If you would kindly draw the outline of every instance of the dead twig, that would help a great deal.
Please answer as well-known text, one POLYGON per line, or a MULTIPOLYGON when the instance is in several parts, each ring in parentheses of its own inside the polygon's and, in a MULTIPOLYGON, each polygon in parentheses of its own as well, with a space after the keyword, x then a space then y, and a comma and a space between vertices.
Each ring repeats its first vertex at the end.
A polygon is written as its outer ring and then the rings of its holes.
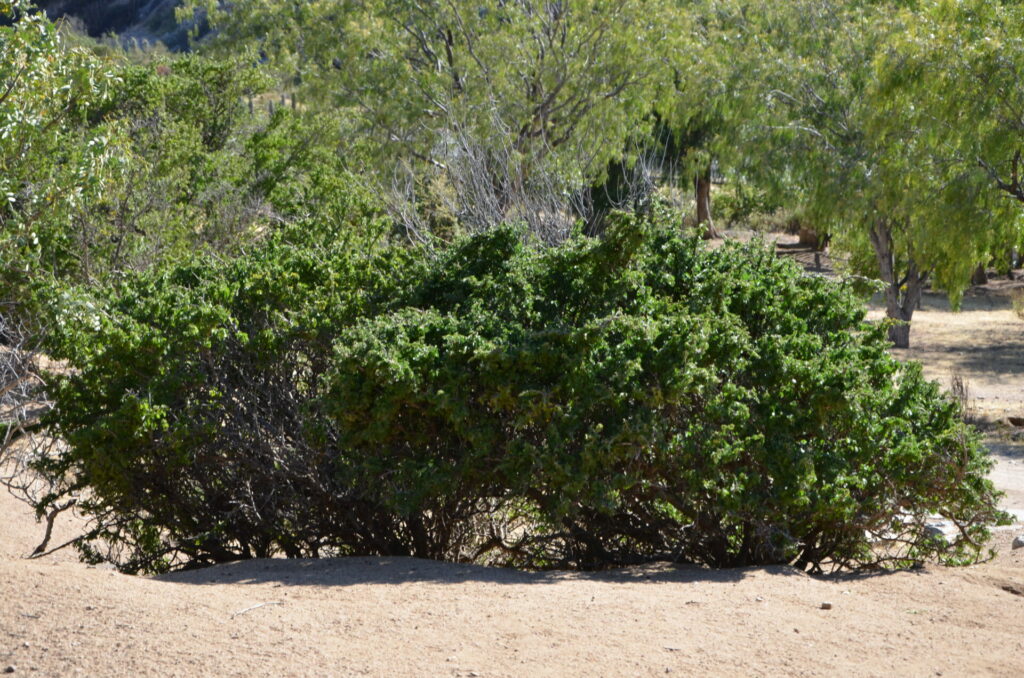
POLYGON ((242 610, 232 613, 231 618, 233 619, 238 616, 245 614, 253 610, 263 607, 273 605, 283 605, 283 602, 274 601, 270 601, 253 605, 242 610))
POLYGON ((64 511, 74 507, 77 503, 77 498, 72 498, 66 502, 56 505, 47 513, 46 522, 46 528, 43 540, 33 551, 29 557, 34 558, 49 554, 74 542, 75 540, 70 541, 58 547, 52 551, 47 552, 46 549, 51 539, 55 521, 58 515, 64 511))

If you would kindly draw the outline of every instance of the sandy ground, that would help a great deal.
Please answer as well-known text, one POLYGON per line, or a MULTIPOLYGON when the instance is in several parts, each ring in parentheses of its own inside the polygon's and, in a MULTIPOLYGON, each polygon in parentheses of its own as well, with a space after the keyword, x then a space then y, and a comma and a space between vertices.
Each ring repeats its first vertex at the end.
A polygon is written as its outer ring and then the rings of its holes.
MULTIPOLYGON (((997 530, 994 544, 1000 553, 993 561, 969 568, 927 567, 919 571, 823 580, 783 567, 714 571, 660 565, 599 574, 524 573, 406 559, 357 558, 315 561, 252 561, 156 578, 131 577, 76 562, 73 553, 59 552, 42 560, 24 560, 42 534, 25 505, 0 492, 0 672, 37 676, 574 676, 1024 676, 1024 551, 1008 546, 1024 525, 997 530)), ((912 347, 900 357, 924 360, 928 375, 946 383, 955 370, 966 379, 997 464, 992 478, 1007 492, 1004 507, 1024 512, 1024 448, 1014 427, 997 422, 1009 415, 1024 415, 1024 324, 1014 317, 1005 298, 979 292, 959 315, 948 312, 938 297, 929 296, 914 320, 912 347)), ((55 541, 74 533, 77 524, 70 517, 59 524, 55 541)))
POLYGON ((24 509, 5 495, 0 506, 7 520, 0 538, 0 670, 13 665, 15 675, 64 676, 652 676, 656 675, 919 676, 1024 676, 1024 550, 1009 551, 1010 530, 996 534, 1001 554, 994 562, 963 569, 929 567, 919 571, 823 580, 783 567, 714 571, 656 566, 599 574, 535 574, 405 559, 358 558, 316 561, 252 561, 156 578, 131 577, 69 561, 66 556, 41 562, 17 559, 38 537, 24 509))

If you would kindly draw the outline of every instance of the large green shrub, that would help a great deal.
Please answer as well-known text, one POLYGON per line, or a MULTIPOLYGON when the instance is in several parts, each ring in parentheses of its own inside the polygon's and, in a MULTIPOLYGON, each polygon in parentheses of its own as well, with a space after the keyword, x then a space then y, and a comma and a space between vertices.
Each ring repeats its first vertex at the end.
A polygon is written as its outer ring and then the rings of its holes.
MULTIPOLYGON (((284 552, 293 555, 318 552, 320 532, 332 546, 330 506, 344 502, 331 478, 332 459, 306 441, 306 422, 329 362, 335 329, 370 311, 392 277, 411 260, 403 250, 377 247, 388 227, 350 186, 348 200, 336 199, 336 212, 346 209, 354 225, 345 239, 338 236, 342 218, 314 231, 307 223, 282 229, 251 254, 227 261, 205 255, 167 269, 129 275, 99 300, 66 295, 49 341, 53 355, 68 359, 75 370, 52 382, 57 406, 50 418, 69 445, 65 455, 42 462, 41 470, 52 478, 67 478, 66 493, 85 491, 84 510, 101 517, 93 537, 104 537, 112 549, 106 554, 128 570, 163 570, 176 556, 197 564, 284 552), (295 244, 306 240, 327 239, 326 247, 295 244), (304 542, 309 526, 323 524, 304 542)), ((87 556, 101 557, 93 546, 85 544, 87 556)))
POLYGON ((88 509, 101 518, 96 534, 113 548, 89 551, 132 571, 265 555, 400 554, 537 567, 603 567, 661 558, 722 566, 794 562, 803 567, 905 565, 936 555, 961 562, 977 556, 988 526, 1000 518, 981 447, 950 401, 913 366, 890 359, 881 330, 864 325, 862 304, 840 284, 803 275, 758 244, 706 251, 697 239, 622 218, 598 241, 580 237, 558 248, 535 248, 513 227, 465 240, 433 260, 367 238, 317 248, 283 235, 269 246, 225 265, 207 259, 130 279, 95 311, 68 311, 62 342, 75 370, 59 381, 53 424, 69 445, 49 469, 88 492, 88 509), (953 543, 931 537, 924 522, 930 514, 944 515, 962 528, 953 543))

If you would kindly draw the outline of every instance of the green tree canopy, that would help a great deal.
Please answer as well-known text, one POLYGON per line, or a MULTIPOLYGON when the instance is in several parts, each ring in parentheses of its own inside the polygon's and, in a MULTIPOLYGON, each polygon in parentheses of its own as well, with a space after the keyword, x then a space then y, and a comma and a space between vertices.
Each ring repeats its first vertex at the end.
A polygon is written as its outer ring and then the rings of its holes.
POLYGON ((887 131, 894 118, 887 115, 894 110, 915 129, 914 158, 922 181, 911 189, 927 195, 931 221, 945 220, 951 236, 937 244, 937 256, 948 259, 956 270, 943 285, 955 294, 962 288, 965 270, 972 264, 986 263, 990 256, 1004 257, 1009 248, 1021 244, 1024 225, 1024 179, 1020 156, 1024 150, 1024 90, 1020 85, 1024 70, 1024 7, 1015 2, 993 2, 932 0, 920 3, 916 11, 905 10, 906 31, 896 33, 878 63, 881 114, 878 126, 887 131))
POLYGON ((51 283, 104 283, 115 273, 148 267, 196 249, 212 249, 224 254, 252 245, 280 223, 317 217, 332 223, 337 202, 330 187, 344 171, 340 147, 342 117, 303 111, 283 111, 271 116, 245 105, 272 83, 252 53, 214 58, 198 55, 156 56, 139 65, 114 48, 96 49, 86 38, 65 39, 67 30, 21 3, 6 7, 11 24, 0 28, 0 247, 0 300, 24 303, 51 283))
MULTIPOLYGON (((118 83, 118 75, 111 65, 80 48, 67 48, 57 27, 23 2, 0 2, 0 16, 12 18, 12 24, 0 27, 0 239, 2 278, 7 284, 25 280, 43 270, 59 274, 71 271, 89 271, 88 254, 79 246, 83 212, 123 176, 127 161, 120 149, 124 131, 118 125, 89 125, 90 117, 108 103, 118 83)), ((13 294, 8 288, 1 296, 13 294)))
MULTIPOLYGON (((220 46, 235 50, 239 44, 255 45, 291 83, 301 82, 304 102, 345 108, 362 122, 361 133, 374 141, 373 162, 385 187, 395 182, 395 168, 411 168, 414 173, 440 173, 459 198, 458 217, 473 226, 481 222, 495 223, 507 215, 532 221, 557 209, 522 204, 529 195, 563 196, 600 178, 610 160, 623 157, 626 139, 643 133, 658 87, 665 82, 663 55, 676 27, 665 3, 634 0, 575 0, 555 3, 530 0, 484 4, 462 0, 380 0, 362 3, 241 2, 222 8, 216 3, 190 2, 186 8, 204 7, 220 32, 220 46)), ((568 222, 563 223, 552 236, 565 237, 568 222)))
POLYGON ((911 93, 891 87, 891 80, 879 76, 879 64, 886 63, 896 46, 918 31, 919 15, 898 2, 838 2, 830 0, 805 0, 789 3, 749 3, 744 14, 756 35, 756 45, 766 60, 764 87, 768 116, 746 123, 750 148, 766 172, 781 173, 797 187, 815 222, 833 234, 835 248, 848 254, 853 270, 883 279, 889 317, 902 323, 891 328, 890 336, 899 347, 909 345, 909 320, 929 279, 948 292, 954 305, 968 284, 970 272, 989 250, 996 227, 991 220, 978 220, 978 203, 968 199, 962 183, 953 187, 929 140, 935 138, 922 123, 922 108, 911 93))

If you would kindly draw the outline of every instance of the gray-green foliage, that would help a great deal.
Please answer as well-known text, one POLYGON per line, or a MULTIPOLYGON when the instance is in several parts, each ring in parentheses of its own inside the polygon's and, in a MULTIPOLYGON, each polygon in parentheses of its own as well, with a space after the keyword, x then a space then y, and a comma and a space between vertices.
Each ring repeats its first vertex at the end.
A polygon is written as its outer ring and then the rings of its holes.
POLYGON ((218 4, 197 0, 187 6, 205 6, 221 32, 212 49, 235 50, 240 45, 256 45, 282 75, 284 88, 300 91, 300 100, 313 107, 344 107, 361 123, 360 133, 371 145, 367 163, 384 189, 399 193, 409 184, 439 174, 454 190, 454 212, 473 230, 495 225, 505 218, 525 219, 550 241, 566 237, 570 227, 560 213, 568 209, 566 196, 601 178, 609 161, 623 157, 627 140, 641 136, 649 126, 647 115, 659 90, 666 82, 665 57, 677 34, 678 15, 667 10, 671 3, 626 0, 576 0, 558 3, 527 0, 483 4, 458 0, 415 2, 391 0, 357 3, 319 2, 249 2, 218 9, 218 4))
POLYGON ((83 213, 125 174, 125 158, 117 151, 124 131, 115 125, 88 125, 90 112, 109 103, 118 78, 109 66, 82 49, 65 49, 60 33, 46 18, 30 12, 24 2, 0 4, 0 16, 18 17, 11 26, 0 26, 0 247, 3 253, 0 265, 4 279, 24 279, 46 270, 79 268, 83 265, 75 237, 82 231, 83 213))
POLYGON ((16 20, 0 30, 0 189, 4 198, 0 206, 0 300, 49 306, 45 297, 64 284, 104 285, 123 271, 145 269, 198 249, 230 254, 256 243, 279 225, 317 216, 330 221, 333 198, 330 184, 343 174, 344 158, 338 154, 343 119, 337 115, 283 110, 271 115, 246 103, 266 90, 271 81, 252 55, 241 54, 215 59, 194 55, 155 58, 144 64, 134 64, 122 53, 110 50, 90 51, 87 40, 78 36, 69 46, 63 30, 38 13, 12 8, 16 20))
POLYGON ((1020 156, 1024 143, 1020 112, 1024 103, 1024 90, 1019 86, 1024 69, 1024 13, 1018 2, 949 2, 945 0, 930 0, 904 12, 902 22, 908 29, 895 34, 876 63, 879 85, 877 128, 888 131, 895 120, 914 129, 911 148, 916 181, 905 190, 928 197, 919 206, 930 222, 944 224, 944 237, 933 238, 934 257, 948 261, 955 275, 942 282, 956 295, 965 284, 972 266, 996 256, 999 269, 1008 265, 1006 251, 1022 242, 1024 191, 1021 177, 1020 156))
POLYGON ((67 309, 59 356, 75 366, 55 388, 60 405, 50 419, 69 447, 42 470, 88 491, 86 510, 101 518, 89 555, 110 557, 126 570, 153 569, 267 555, 389 554, 523 566, 596 568, 660 559, 724 566, 795 562, 804 567, 906 565, 936 556, 963 563, 977 557, 988 525, 1000 518, 982 449, 951 403, 919 371, 889 358, 881 332, 864 327, 861 303, 843 285, 804 276, 760 246, 704 251, 698 239, 621 218, 600 241, 579 237, 558 248, 536 248, 514 227, 465 240, 436 259, 384 244, 382 225, 358 228, 374 214, 363 199, 350 200, 350 226, 312 246, 302 228, 281 235, 272 245, 227 263, 204 258, 126 281, 96 306, 67 309), (924 522, 933 513, 955 520, 963 531, 952 544, 932 539, 924 522))

